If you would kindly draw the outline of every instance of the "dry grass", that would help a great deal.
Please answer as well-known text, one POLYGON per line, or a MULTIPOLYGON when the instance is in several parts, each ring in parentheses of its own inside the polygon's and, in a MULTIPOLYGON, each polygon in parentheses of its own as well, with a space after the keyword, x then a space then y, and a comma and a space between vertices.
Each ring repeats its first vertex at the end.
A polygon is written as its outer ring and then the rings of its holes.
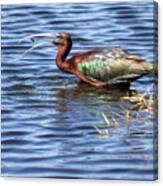
POLYGON ((107 137, 110 136, 110 130, 111 128, 121 126, 122 122, 122 120, 124 121, 128 131, 130 124, 134 122, 138 124, 146 124, 150 125, 154 123, 151 122, 152 117, 153 119, 155 115, 154 113, 157 112, 155 105, 153 94, 152 94, 148 91, 147 91, 143 94, 141 94, 135 93, 129 96, 127 96, 121 97, 120 101, 123 101, 130 104, 125 104, 128 106, 125 106, 121 107, 121 113, 115 112, 111 112, 108 114, 106 114, 102 112, 101 115, 104 121, 104 123, 103 124, 107 126, 107 129, 101 129, 96 126, 94 127, 99 135, 103 137, 107 137))

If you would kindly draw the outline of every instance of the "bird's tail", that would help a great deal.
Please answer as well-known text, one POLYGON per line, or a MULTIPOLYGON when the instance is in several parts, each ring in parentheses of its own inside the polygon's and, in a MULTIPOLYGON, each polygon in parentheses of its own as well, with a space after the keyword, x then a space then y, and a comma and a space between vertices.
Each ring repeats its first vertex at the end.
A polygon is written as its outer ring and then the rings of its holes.
POLYGON ((156 66, 152 63, 149 62, 145 60, 142 61, 140 62, 141 61, 137 62, 137 61, 134 63, 132 63, 132 70, 137 74, 148 74, 155 73, 156 69, 156 66))
POLYGON ((127 59, 132 61, 132 68, 131 68, 135 73, 140 74, 146 74, 157 73, 157 64, 158 64, 157 62, 153 63, 147 61, 136 55, 129 55, 128 54, 127 59), (133 62, 134 60, 134 64, 133 62))
POLYGON ((149 74, 154 72, 154 65, 152 63, 145 61, 141 63, 143 64, 142 65, 144 73, 145 73, 149 74))

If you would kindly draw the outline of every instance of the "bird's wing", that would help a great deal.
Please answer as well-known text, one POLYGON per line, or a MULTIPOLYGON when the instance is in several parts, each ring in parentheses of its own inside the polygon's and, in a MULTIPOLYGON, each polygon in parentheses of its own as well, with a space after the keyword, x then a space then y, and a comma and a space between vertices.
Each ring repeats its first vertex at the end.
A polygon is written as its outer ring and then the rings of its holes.
POLYGON ((119 48, 106 48, 108 49, 103 49, 95 51, 90 51, 81 56, 81 63, 78 64, 78 69, 85 75, 90 79, 97 80, 105 81, 114 83, 122 81, 131 81, 140 77, 144 74, 149 72, 151 68, 151 64, 142 59, 138 56, 134 55, 129 55, 119 48))
POLYGON ((84 52, 77 53, 71 60, 70 58, 70 62, 72 59, 72 61, 74 60, 78 63, 83 63, 91 61, 97 60, 102 62, 107 60, 110 59, 114 60, 120 58, 127 58, 127 53, 126 53, 120 48, 105 48, 101 49, 97 49, 91 50, 84 52))
POLYGON ((113 79, 118 76, 124 75, 124 74, 128 73, 130 67, 130 63, 126 63, 125 59, 127 54, 121 49, 119 48, 109 48, 105 49, 97 50, 96 51, 85 53, 85 55, 82 55, 82 62, 78 64, 78 69, 89 78, 94 79, 105 81, 108 81, 109 79, 113 79))
POLYGON ((119 58, 125 58, 127 57, 127 53, 126 53, 120 48, 105 48, 107 49, 102 49, 98 51, 95 53, 94 54, 96 58, 97 59, 101 59, 103 61, 110 59, 115 60, 119 58))

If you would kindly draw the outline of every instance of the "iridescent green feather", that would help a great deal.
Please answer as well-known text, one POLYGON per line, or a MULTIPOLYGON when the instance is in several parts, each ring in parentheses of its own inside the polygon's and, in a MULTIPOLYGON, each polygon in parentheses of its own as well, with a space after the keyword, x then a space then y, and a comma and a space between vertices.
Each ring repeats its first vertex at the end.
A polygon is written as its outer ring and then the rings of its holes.
POLYGON ((100 59, 100 58, 92 61, 82 62, 84 63, 79 63, 78 66, 79 70, 90 79, 96 81, 101 81, 106 82, 115 83, 119 81, 126 81, 140 76, 143 74, 148 73, 152 71, 153 65, 148 62, 143 60, 138 62, 133 60, 134 59, 128 59, 124 57, 120 58, 115 58, 111 57, 104 60, 100 59))

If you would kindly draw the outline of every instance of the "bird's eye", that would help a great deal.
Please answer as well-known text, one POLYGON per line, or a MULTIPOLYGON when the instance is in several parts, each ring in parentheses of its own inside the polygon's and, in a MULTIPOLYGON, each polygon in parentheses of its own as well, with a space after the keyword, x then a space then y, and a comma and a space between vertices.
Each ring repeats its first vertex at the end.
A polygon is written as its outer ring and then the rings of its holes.
POLYGON ((57 38, 62 39, 63 39, 63 36, 59 35, 58 34, 57 38))
POLYGON ((57 35, 56 33, 56 38, 60 39, 64 39, 63 38, 62 34, 58 33, 57 35))

